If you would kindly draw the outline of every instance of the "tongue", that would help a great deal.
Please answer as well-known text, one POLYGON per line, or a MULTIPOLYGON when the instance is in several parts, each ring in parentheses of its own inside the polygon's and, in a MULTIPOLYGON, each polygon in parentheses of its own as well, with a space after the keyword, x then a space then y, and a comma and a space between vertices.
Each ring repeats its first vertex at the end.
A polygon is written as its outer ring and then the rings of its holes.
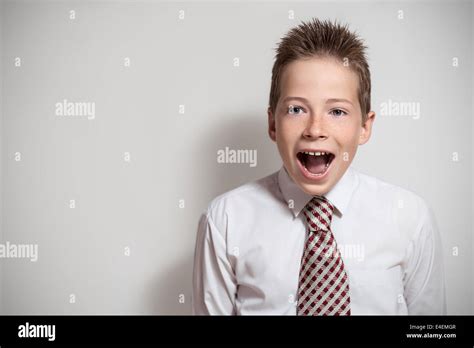
POLYGON ((317 156, 307 155, 306 162, 306 167, 311 173, 316 174, 323 174, 326 169, 326 163, 325 156, 317 156))

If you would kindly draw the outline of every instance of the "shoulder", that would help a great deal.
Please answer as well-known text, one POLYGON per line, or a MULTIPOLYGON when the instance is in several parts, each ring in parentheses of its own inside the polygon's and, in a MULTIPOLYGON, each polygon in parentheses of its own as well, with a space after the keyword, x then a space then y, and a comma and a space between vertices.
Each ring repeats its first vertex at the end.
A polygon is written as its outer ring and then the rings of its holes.
POLYGON ((208 205, 205 214, 208 220, 211 220, 218 229, 223 229, 227 224, 227 219, 231 216, 235 219, 236 217, 251 214, 254 210, 263 209, 272 201, 277 202, 279 198, 278 177, 278 171, 259 179, 249 182, 216 196, 208 205))
POLYGON ((369 195, 376 200, 383 200, 397 203, 397 206, 411 208, 421 208, 427 206, 426 201, 418 194, 411 190, 388 182, 377 177, 366 174, 356 169, 352 169, 358 179, 359 189, 363 194, 369 195))
POLYGON ((385 181, 379 178, 363 173, 357 169, 352 169, 358 179, 358 195, 367 201, 376 213, 382 214, 386 213, 390 219, 394 219, 401 229, 413 232, 420 230, 423 224, 431 223, 432 215, 431 210, 425 199, 418 194, 411 190, 385 181))

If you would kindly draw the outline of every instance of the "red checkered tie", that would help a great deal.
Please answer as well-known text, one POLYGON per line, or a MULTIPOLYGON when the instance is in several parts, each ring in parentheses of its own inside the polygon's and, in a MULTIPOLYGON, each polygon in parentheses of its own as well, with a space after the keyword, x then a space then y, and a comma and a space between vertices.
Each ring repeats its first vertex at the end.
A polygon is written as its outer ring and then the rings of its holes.
POLYGON ((335 240, 330 228, 334 207, 324 196, 314 196, 312 200, 307 204, 303 211, 308 226, 309 234, 307 238, 300 271, 298 292, 297 315, 350 315, 349 283, 342 259, 335 240))

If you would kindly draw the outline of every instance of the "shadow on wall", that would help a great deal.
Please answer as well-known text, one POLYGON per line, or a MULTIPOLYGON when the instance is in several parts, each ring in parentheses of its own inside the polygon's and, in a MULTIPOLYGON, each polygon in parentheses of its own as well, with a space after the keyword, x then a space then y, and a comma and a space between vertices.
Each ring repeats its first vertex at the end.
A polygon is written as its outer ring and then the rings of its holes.
POLYGON ((191 252, 182 259, 166 272, 156 276, 148 294, 149 304, 149 312, 156 314, 185 315, 191 314, 192 275, 194 260, 194 246, 199 217, 214 197, 241 185, 268 175, 280 169, 281 162, 276 145, 268 136, 267 127, 267 117, 259 112, 250 112, 243 115, 230 115, 214 123, 215 127, 211 129, 205 129, 199 142, 192 151, 193 168, 196 168, 191 185, 196 185, 200 188, 192 191, 200 196, 193 210, 195 218, 191 221, 192 231, 188 234, 192 239, 191 252), (251 167, 249 163, 218 163, 217 159, 219 150, 225 150, 226 147, 236 150, 256 150, 256 166, 251 167), (180 303, 178 297, 180 293, 185 295, 185 303, 180 303))
POLYGON ((185 258, 181 259, 165 272, 157 274, 153 279, 152 283, 148 288, 146 299, 148 303, 146 314, 169 315, 191 315, 191 292, 193 257, 193 253, 187 253, 185 258), (184 295, 184 302, 180 302, 181 295, 184 295))
POLYGON ((202 171, 201 176, 206 179, 207 184, 207 190, 212 198, 218 195, 243 184, 260 178, 278 170, 281 162, 276 145, 268 136, 267 127, 267 117, 265 113, 257 112, 249 112, 244 115, 232 115, 222 120, 212 131, 207 137, 203 137, 203 143, 200 147, 200 151, 205 151, 208 157, 206 157, 206 167, 201 164, 196 167, 202 171), (227 147, 229 151, 234 150, 256 150, 256 166, 253 167, 251 163, 217 163, 218 151, 220 150, 225 152, 227 147))

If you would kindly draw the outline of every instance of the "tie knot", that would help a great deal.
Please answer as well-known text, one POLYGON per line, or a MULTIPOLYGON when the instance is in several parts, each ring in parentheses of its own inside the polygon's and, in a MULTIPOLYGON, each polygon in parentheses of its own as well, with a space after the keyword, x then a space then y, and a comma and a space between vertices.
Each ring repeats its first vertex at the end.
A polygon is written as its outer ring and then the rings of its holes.
POLYGON ((311 200, 305 207, 303 211, 306 218, 310 230, 318 230, 329 231, 333 213, 335 207, 323 196, 314 196, 311 200))

